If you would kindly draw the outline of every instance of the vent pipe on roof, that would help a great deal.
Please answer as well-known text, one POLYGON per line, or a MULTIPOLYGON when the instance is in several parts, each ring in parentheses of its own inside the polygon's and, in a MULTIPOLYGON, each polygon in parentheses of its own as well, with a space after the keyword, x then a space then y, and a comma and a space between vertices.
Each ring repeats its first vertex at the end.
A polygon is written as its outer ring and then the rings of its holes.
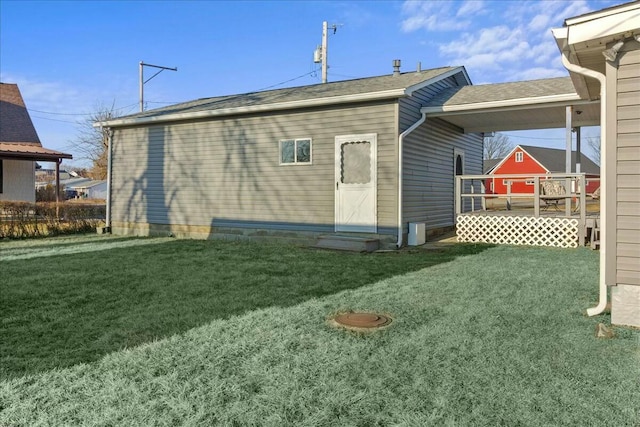
POLYGON ((417 68, 416 72, 419 73, 422 71, 421 68, 421 62, 418 62, 417 64, 417 68))
POLYGON ((400 74, 401 59, 396 59, 394 60, 393 61, 393 69, 394 67, 393 75, 395 76, 399 76, 400 74))

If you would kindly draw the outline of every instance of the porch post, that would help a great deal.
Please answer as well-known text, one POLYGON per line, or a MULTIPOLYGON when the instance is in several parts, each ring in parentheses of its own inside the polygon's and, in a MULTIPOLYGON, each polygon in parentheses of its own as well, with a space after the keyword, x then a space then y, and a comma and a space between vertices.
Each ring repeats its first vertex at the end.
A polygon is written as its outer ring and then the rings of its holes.
MULTIPOLYGON (((566 106, 566 147, 565 170, 565 174, 570 174, 572 169, 571 155, 572 151, 572 118, 573 106, 566 106)), ((565 214, 567 217, 571 216, 572 198, 565 198, 565 214)), ((569 196, 571 192, 571 179, 567 176, 565 180, 565 195, 569 196)))
POLYGON ((56 219, 59 220, 60 218, 59 214, 60 190, 60 165, 61 159, 56 159, 55 166, 55 173, 56 185, 55 189, 56 189, 55 193, 56 207, 56 219))
POLYGON ((572 114, 573 106, 566 106, 566 130, 565 128, 566 135, 566 147, 565 168, 565 172, 570 175, 572 167, 571 163, 572 141, 572 114))
POLYGON ((581 173, 581 127, 577 126, 579 127, 576 127, 576 163, 575 172, 577 173, 581 173))

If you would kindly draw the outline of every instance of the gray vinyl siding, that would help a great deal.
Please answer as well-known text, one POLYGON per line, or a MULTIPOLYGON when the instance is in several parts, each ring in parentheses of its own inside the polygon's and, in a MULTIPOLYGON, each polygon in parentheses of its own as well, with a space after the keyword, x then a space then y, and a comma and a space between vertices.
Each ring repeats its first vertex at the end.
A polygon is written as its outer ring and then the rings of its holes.
POLYGON ((426 119, 428 120, 405 139, 403 170, 403 222, 405 226, 411 222, 426 222, 426 230, 454 226, 454 150, 464 151, 464 174, 482 174, 482 140, 479 134, 464 134, 457 128, 439 119, 426 119))
MULTIPOLYGON (((403 163, 403 222, 406 231, 409 222, 426 222, 426 230, 454 226, 454 150, 464 151, 464 174, 482 174, 482 140, 479 134, 465 134, 458 128, 441 120, 427 118, 426 122, 406 137, 404 142, 403 163)), ((449 87, 458 86, 462 76, 451 76, 416 92, 411 98, 400 99, 400 116, 399 120, 400 132, 406 130, 421 117, 420 108, 441 91, 449 87)))
POLYGON ((619 64, 617 74, 617 86, 616 127, 617 131, 616 146, 616 201, 617 205, 616 226, 616 284, 640 285, 640 43, 630 42, 625 45, 625 50, 632 49, 619 55, 619 64))
POLYGON ((401 98, 400 102, 399 133, 403 132, 410 127, 421 118, 421 114, 420 109, 443 90, 452 87, 460 86, 457 81, 461 79, 454 76, 450 76, 414 92, 411 97, 401 98))
POLYGON ((393 101, 346 106, 229 117, 208 120, 170 123, 149 127, 116 129, 114 140, 112 183, 113 192, 112 211, 113 222, 210 226, 242 226, 260 228, 293 229, 304 231, 334 231, 335 172, 335 135, 377 133, 378 150, 378 226, 381 233, 394 231, 396 204, 393 194, 397 185, 394 151, 397 141, 396 107, 393 101), (312 138, 312 165, 279 165, 279 139, 312 138))

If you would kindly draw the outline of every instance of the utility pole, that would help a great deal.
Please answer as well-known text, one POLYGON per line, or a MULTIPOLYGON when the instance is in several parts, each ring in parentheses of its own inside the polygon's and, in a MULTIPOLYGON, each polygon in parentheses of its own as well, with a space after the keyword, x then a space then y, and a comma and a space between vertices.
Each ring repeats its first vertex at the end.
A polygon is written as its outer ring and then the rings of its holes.
POLYGON ((327 83, 328 57, 328 30, 332 28, 335 35, 338 25, 333 23, 329 28, 327 21, 323 21, 322 45, 318 47, 314 53, 314 62, 316 63, 321 62, 322 66, 322 83, 327 83))
POLYGON ((177 71, 177 67, 172 68, 168 67, 149 64, 147 64, 140 60, 139 67, 139 102, 140 112, 144 112, 144 84, 152 79, 164 70, 177 71), (144 66, 157 68, 161 69, 155 73, 155 74, 145 81, 144 79, 143 68, 144 66))

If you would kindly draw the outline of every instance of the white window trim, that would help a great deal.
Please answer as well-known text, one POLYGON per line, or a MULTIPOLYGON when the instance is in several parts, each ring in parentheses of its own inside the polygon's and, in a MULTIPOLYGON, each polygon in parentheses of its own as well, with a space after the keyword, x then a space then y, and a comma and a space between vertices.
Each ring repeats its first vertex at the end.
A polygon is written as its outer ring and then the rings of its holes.
POLYGON ((523 152, 521 151, 515 153, 515 162, 519 163, 522 162, 523 162, 524 158, 523 152))
POLYGON ((278 151, 278 158, 280 166, 288 166, 311 165, 313 162, 313 142, 312 138, 289 138, 279 140, 278 151), (297 147, 298 141, 309 141, 310 147, 309 158, 309 162, 297 162, 297 147), (286 141, 294 141, 294 162, 282 163, 282 143, 286 141))

